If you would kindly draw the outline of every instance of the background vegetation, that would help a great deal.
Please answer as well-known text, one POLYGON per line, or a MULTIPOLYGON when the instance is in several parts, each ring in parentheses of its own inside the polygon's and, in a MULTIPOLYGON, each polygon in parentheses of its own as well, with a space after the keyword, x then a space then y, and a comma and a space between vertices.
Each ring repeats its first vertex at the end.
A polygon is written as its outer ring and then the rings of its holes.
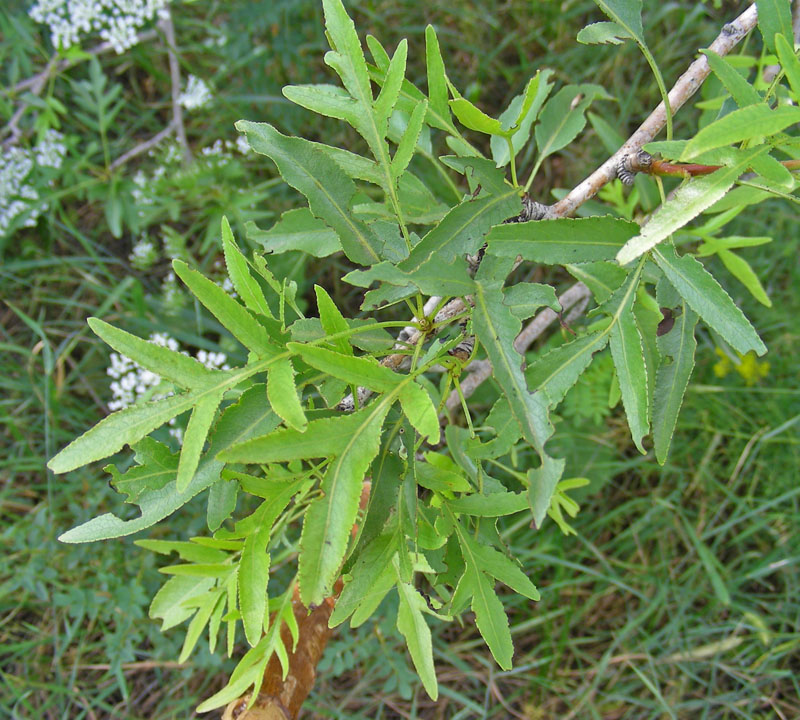
MULTIPOLYGON (((184 161, 164 144, 114 168, 114 161, 167 126, 171 117, 169 58, 160 32, 126 52, 74 57, 74 67, 54 73, 38 98, 15 86, 44 69, 53 51, 46 28, 27 16, 29 3, 13 0, 0 8, 0 105, 6 158, 11 146, 33 148, 50 128, 62 132, 65 149, 61 168, 31 179, 46 207, 32 226, 0 236, 0 534, 4 559, 0 573, 0 714, 6 717, 79 718, 189 718, 198 701, 223 685, 231 663, 200 649, 185 666, 176 666, 182 634, 161 632, 147 616, 148 602, 162 581, 157 559, 125 540, 69 547, 55 541, 59 532, 120 503, 95 468, 56 478, 43 470, 46 459, 109 411, 108 349, 88 331, 84 318, 95 314, 139 334, 166 332, 188 350, 226 351, 218 330, 169 279, 169 257, 181 256, 210 273, 220 259, 219 220, 225 212, 242 244, 248 219, 266 227, 296 200, 265 158, 237 151, 233 123, 240 118, 270 121, 283 131, 347 147, 357 141, 340 123, 326 123, 284 100, 279 89, 289 82, 326 82, 321 10, 316 0, 244 0, 174 4, 173 17, 184 87, 191 74, 208 84, 213 98, 184 116, 192 160, 184 161), (10 143, 13 114, 25 104, 17 139, 10 143), (149 258, 132 252, 144 240, 153 243, 149 258)), ((735 221, 739 235, 771 235, 775 242, 743 251, 763 282, 774 306, 765 309, 716 266, 770 348, 767 369, 720 358, 710 336, 700 334, 697 367, 667 466, 632 451, 621 410, 607 409, 611 372, 589 371, 565 402, 558 434, 578 473, 591 479, 569 537, 549 522, 540 532, 515 530, 515 550, 544 596, 535 606, 520 599, 510 616, 517 653, 511 672, 498 672, 474 627, 439 626, 433 642, 442 696, 434 707, 421 690, 390 621, 337 633, 328 649, 306 716, 353 718, 556 718, 791 718, 800 715, 800 590, 798 538, 800 448, 796 349, 800 336, 800 273, 794 205, 774 201, 735 221)), ((589 0, 554 2, 467 0, 461 3, 366 0, 348 3, 361 33, 376 34, 388 48, 408 36, 413 73, 424 78, 423 26, 435 23, 452 80, 468 97, 496 115, 540 67, 552 67, 561 81, 602 83, 618 102, 602 104, 603 120, 623 134, 634 129, 659 99, 647 67, 632 48, 585 47, 573 40, 579 28, 599 15, 589 0)), ((646 3, 645 28, 668 85, 739 6, 686 3, 646 3)), ((327 287, 340 307, 357 308, 359 298, 339 281, 344 265, 294 252, 270 258, 273 271, 298 283, 298 302, 305 303, 313 282, 327 287)), ((548 161, 531 194, 545 202, 551 189, 571 187, 606 157, 602 139, 589 127, 580 143, 548 161)), ((170 537, 187 537, 205 527, 203 508, 170 519, 170 537)), ((676 136, 696 123, 701 108, 677 116, 676 136)))

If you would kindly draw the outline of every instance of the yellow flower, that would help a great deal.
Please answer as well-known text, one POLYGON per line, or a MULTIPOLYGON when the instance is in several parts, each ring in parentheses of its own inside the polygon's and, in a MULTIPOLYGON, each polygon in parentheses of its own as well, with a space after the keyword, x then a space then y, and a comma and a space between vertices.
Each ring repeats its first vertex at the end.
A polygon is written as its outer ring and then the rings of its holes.
POLYGON ((721 348, 716 348, 715 352, 721 359, 713 365, 713 371, 716 376, 723 379, 731 370, 732 364, 727 354, 721 348))
POLYGON ((736 366, 736 370, 745 381, 746 385, 750 386, 755 384, 769 373, 770 364, 766 361, 757 361, 754 351, 750 351, 744 356, 740 356, 740 363, 736 366))
POLYGON ((731 359, 729 355, 719 348, 716 348, 715 352, 721 359, 713 365, 713 371, 716 376, 720 378, 724 378, 734 369, 744 380, 747 386, 751 386, 755 384, 769 373, 770 365, 768 361, 758 361, 754 351, 750 351, 745 355, 737 354, 738 358, 738 362, 734 363, 731 359))

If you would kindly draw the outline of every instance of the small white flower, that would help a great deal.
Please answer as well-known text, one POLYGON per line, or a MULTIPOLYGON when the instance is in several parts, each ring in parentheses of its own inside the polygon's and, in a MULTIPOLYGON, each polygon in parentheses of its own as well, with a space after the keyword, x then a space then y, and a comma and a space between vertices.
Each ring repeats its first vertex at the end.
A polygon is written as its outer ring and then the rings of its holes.
POLYGON ((188 110, 193 110, 207 105, 212 98, 211 93, 206 83, 201 79, 189 74, 186 90, 180 94, 179 99, 180 104, 188 110))
POLYGON ((231 368, 226 364, 227 354, 220 352, 210 352, 203 349, 199 349, 196 358, 200 362, 207 368, 213 370, 213 369, 228 370, 231 368))
POLYGON ((245 135, 238 135, 236 141, 236 148, 241 154, 246 155, 250 153, 251 149, 249 144, 245 135))

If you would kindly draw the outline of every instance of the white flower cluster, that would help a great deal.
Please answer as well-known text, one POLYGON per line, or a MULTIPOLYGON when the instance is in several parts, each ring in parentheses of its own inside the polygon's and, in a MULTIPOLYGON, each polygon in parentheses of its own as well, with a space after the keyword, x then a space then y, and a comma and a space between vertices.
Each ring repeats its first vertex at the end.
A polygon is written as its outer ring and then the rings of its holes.
POLYGON ((138 43, 137 33, 139 29, 157 16, 161 18, 166 17, 168 0, 37 0, 29 12, 30 17, 37 22, 48 25, 53 46, 57 48, 68 48, 80 42, 81 36, 96 33, 104 40, 108 42, 118 54, 138 43))
POLYGON ((158 259, 158 251, 154 243, 144 234, 133 246, 129 258, 132 265, 137 269, 143 271, 149 269, 158 259))
POLYGON ((207 84, 201 79, 193 75, 189 75, 186 89, 180 94, 179 99, 180 104, 188 110, 193 110, 204 106, 208 104, 212 98, 210 90, 207 84))
MULTIPOLYGON (((109 408, 113 411, 120 410, 132 405, 139 399, 147 394, 161 383, 161 377, 157 374, 143 368, 130 358, 122 354, 110 353, 111 366, 107 370, 107 375, 115 379, 110 383, 113 398, 109 403, 109 408)), ((164 333, 152 333, 149 338, 149 342, 176 351, 180 348, 177 341, 164 333)), ((171 394, 171 392, 160 395, 152 395, 149 399, 160 399, 171 394)))
POLYGON ((47 168, 59 169, 67 152, 62 133, 52 129, 47 131, 41 141, 30 150, 13 146, 0 156, 0 237, 5 235, 12 223, 21 215, 27 213, 27 217, 22 225, 27 228, 35 225, 38 216, 47 209, 47 204, 42 202, 35 186, 35 168, 47 168))
MULTIPOLYGON (((106 373, 114 380, 109 384, 113 398, 109 403, 109 409, 113 411, 121 410, 135 404, 143 399, 152 400, 162 399, 173 394, 172 390, 162 393, 154 392, 163 381, 159 375, 143 368, 137 363, 123 354, 111 353, 110 358, 111 364, 106 373)), ((228 370, 227 357, 223 352, 211 352, 201 349, 197 353, 196 359, 209 369, 228 370)), ((152 333, 149 338, 149 342, 179 352, 179 345, 176 340, 165 333, 152 333)), ((169 423, 172 427, 168 432, 181 444, 183 434, 183 430, 176 426, 174 417, 169 423)), ((189 355, 184 350, 182 354, 189 355)))
POLYGON ((37 166, 58 169, 60 168, 67 150, 66 146, 63 141, 63 134, 53 129, 49 129, 45 134, 41 141, 33 148, 34 162, 37 166))

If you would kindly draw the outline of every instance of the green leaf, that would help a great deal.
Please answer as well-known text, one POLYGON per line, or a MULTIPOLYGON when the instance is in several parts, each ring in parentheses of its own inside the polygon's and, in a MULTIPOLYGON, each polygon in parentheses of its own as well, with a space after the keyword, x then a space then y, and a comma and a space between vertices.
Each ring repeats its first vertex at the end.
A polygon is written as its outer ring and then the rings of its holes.
POLYGON ((548 307, 558 313, 562 309, 552 286, 539 283, 518 283, 513 286, 504 290, 504 304, 509 307, 514 315, 522 320, 532 317, 540 307, 548 307))
MULTIPOLYGON (((110 513, 99 516, 61 535, 59 541, 71 543, 88 542, 126 536, 147 528, 168 516, 219 479, 222 463, 214 459, 217 452, 239 441, 269 432, 277 426, 279 420, 263 400, 265 389, 264 384, 256 384, 243 393, 238 402, 226 408, 216 425, 212 434, 210 447, 188 487, 182 492, 177 492, 174 478, 162 487, 141 493, 137 500, 142 516, 128 520, 122 520, 110 513)), ((107 420, 123 416, 116 428, 108 427, 109 434, 115 437, 121 436, 128 427, 124 417, 127 410, 111 415, 107 420)), ((96 444, 91 435, 100 425, 79 439, 88 438, 87 443, 91 448, 96 444)), ((160 401, 165 403, 185 396, 179 396, 160 401)), ((190 401, 183 409, 192 406, 190 401)))
MULTIPOLYGON (((351 329, 347 321, 339 310, 330 296, 321 286, 315 284, 314 288, 321 325, 326 335, 334 335, 347 332, 351 329)), ((335 349, 341 354, 352 355, 353 351, 347 336, 342 336, 331 341, 335 349)))
POLYGON ((326 257, 343 249, 337 234, 321 220, 315 218, 308 208, 298 208, 284 212, 280 219, 268 230, 261 230, 251 220, 245 223, 246 235, 248 239, 261 245, 266 253, 278 254, 294 250, 305 252, 315 257, 326 257))
POLYGON ((636 223, 609 216, 571 219, 563 218, 547 221, 534 221, 504 224, 493 228, 487 236, 492 253, 500 257, 516 257, 520 254, 525 260, 549 264, 581 263, 613 259, 624 243, 641 230, 636 223))
POLYGON ((386 50, 377 38, 371 35, 366 35, 366 42, 376 66, 384 73, 388 70, 390 63, 390 58, 386 50))
POLYGON ((766 180, 778 186, 790 191, 794 189, 795 181, 793 174, 780 162, 770 155, 765 154, 753 159, 751 167, 754 171, 766 180))
POLYGON ((271 356, 277 354, 277 349, 269 340, 265 329, 250 313, 249 311, 233 298, 221 287, 198 272, 190 269, 185 263, 179 260, 173 260, 173 267, 176 273, 198 299, 239 342, 259 356, 271 356))
POLYGON ((365 547, 350 572, 351 578, 344 587, 337 601, 329 622, 330 627, 335 627, 347 619, 373 590, 373 586, 379 577, 391 564, 392 560, 398 549, 397 527, 388 532, 381 534, 365 547))
POLYGON ((286 423, 290 427, 303 433, 307 426, 307 421, 298 393, 294 379, 295 372, 291 362, 288 358, 279 358, 268 367, 267 396, 273 409, 286 423))
POLYGON ((597 22, 586 26, 580 30, 576 38, 579 43, 586 44, 612 44, 617 45, 621 44, 628 39, 633 39, 633 35, 626 29, 617 23, 607 22, 597 22))
POLYGON ((313 420, 309 422, 305 431, 300 432, 291 428, 283 428, 259 437, 254 437, 244 442, 233 445, 220 454, 219 458, 221 462, 260 463, 287 462, 293 460, 333 457, 343 448, 356 431, 363 425, 365 419, 371 412, 371 406, 351 414, 313 420))
POLYGON ((197 613, 190 623, 186 633, 185 640, 179 658, 178 662, 183 663, 188 659, 198 640, 203 630, 208 623, 215 606, 221 598, 221 592, 210 592, 202 598, 201 603, 198 608, 197 613))
POLYGON ((460 122, 469 129, 490 135, 501 135, 505 136, 510 134, 504 130, 500 121, 490 117, 469 101, 462 97, 454 100, 450 100, 450 107, 453 113, 460 122))
POLYGON ((710 50, 699 51, 706 56, 710 66, 713 71, 733 98, 737 105, 741 108, 751 105, 762 103, 763 99, 756 89, 723 57, 710 50))
POLYGON ((544 107, 535 130, 535 136, 539 153, 537 163, 570 144, 584 128, 586 123, 585 112, 595 97, 605 98, 609 97, 603 88, 596 85, 584 84, 575 86, 566 86, 550 99, 544 107), (573 101, 580 95, 584 96, 573 108, 573 101))
POLYGON ((496 551, 481 553, 475 544, 457 521, 454 525, 466 567, 464 574, 451 601, 451 605, 455 608, 464 600, 459 601, 457 596, 465 597, 472 596, 471 606, 476 616, 476 623, 481 634, 495 659, 504 670, 510 669, 513 655, 513 645, 507 619, 503 605, 496 595, 492 586, 482 571, 490 572, 494 569, 528 592, 538 596, 538 592, 521 572, 517 575, 513 571, 509 572, 507 565, 501 565, 496 559, 496 551), (488 559, 490 567, 485 567, 488 559))
POLYGON ((758 23, 766 48, 771 52, 775 52, 775 33, 780 33, 786 38, 793 38, 793 33, 791 12, 789 0, 756 0, 758 23))
POLYGON ((404 288, 414 285, 422 294, 429 295, 439 294, 462 297, 471 294, 474 288, 474 283, 469 275, 466 263, 458 259, 448 263, 436 263, 433 259, 428 262, 423 262, 419 268, 405 272, 392 263, 385 262, 379 263, 366 270, 349 272, 343 279, 348 283, 362 287, 368 287, 374 280, 404 288))
POLYGON ((358 123, 358 105, 348 93, 340 87, 326 84, 314 84, 312 85, 295 85, 285 86, 282 90, 284 96, 292 102, 311 111, 324 116, 345 121, 352 125, 358 123))
MULTIPOLYGON (((475 438, 466 449, 467 454, 470 458, 479 459, 500 457, 508 453, 521 437, 521 430, 512 413, 509 404, 505 397, 500 397, 495 403, 486 419, 484 424, 494 430, 495 437, 487 442, 479 443, 475 438)), ((457 446, 456 442, 447 442, 451 448, 457 446)))
POLYGON ((299 138, 284 136, 268 124, 239 121, 235 128, 246 133, 251 146, 256 152, 269 156, 276 164, 286 182, 306 196, 312 213, 332 228, 338 235, 346 255, 354 262, 367 265, 379 261, 379 241, 369 226, 353 217, 350 208, 356 190, 353 182, 338 165, 312 143, 299 138))
MULTIPOLYGON (((529 80, 524 93, 515 97, 504 112, 499 117, 503 127, 513 131, 511 135, 512 145, 515 155, 523 148, 530 138, 531 130, 548 95, 554 84, 548 81, 554 71, 546 69, 537 72, 535 76, 529 80)), ((490 140, 492 155, 497 167, 502 167, 508 164, 510 160, 509 147, 505 138, 498 136, 492 136, 490 140)))
POLYGON ((458 466, 445 456, 430 451, 426 453, 426 462, 416 462, 414 468, 414 478, 420 486, 438 493, 471 492, 473 488, 458 466))
MULTIPOLYGON (((648 293, 645 285, 640 284, 637 289, 633 309, 634 318, 642 341, 642 347, 646 370, 648 394, 648 407, 653 408, 653 397, 657 370, 659 363, 659 353, 657 347, 657 337, 659 324, 663 321, 664 317, 656 298, 648 293)), ((620 379, 617 377, 617 385, 620 379)))
POLYGON ((362 48, 353 22, 347 14, 341 0, 322 0, 327 34, 331 42, 332 52, 326 53, 325 62, 336 70, 346 88, 354 98, 367 100, 372 104, 372 93, 369 76, 362 48))
POLYGON ((649 431, 649 393, 646 368, 641 336, 634 318, 632 306, 635 293, 630 293, 629 298, 620 309, 616 321, 611 326, 609 335, 611 352, 619 381, 623 403, 634 443, 643 454, 647 453, 642 444, 642 439, 649 431))
MULTIPOLYGON (((617 254, 617 261, 624 265, 634 260, 652 248, 682 227, 725 195, 739 176, 751 163, 754 158, 768 150, 768 145, 737 153, 734 162, 707 176, 692 180, 681 186, 651 217, 647 224, 643 226, 639 235, 630 239, 617 254)), ((751 109, 745 108, 738 112, 751 109)))
POLYGON ((222 224, 222 242, 227 271, 235 290, 250 311, 261 314, 269 318, 273 316, 265 297, 258 283, 249 271, 247 260, 236 245, 228 220, 223 215, 222 224))
POLYGON ((154 430, 178 415, 190 409, 201 396, 201 391, 197 391, 169 397, 157 401, 132 406, 116 412, 102 420, 88 431, 73 441, 48 462, 48 466, 53 472, 58 474, 70 471, 87 464, 114 454, 127 444, 133 445, 154 430))
POLYGON ((408 125, 401 139, 391 163, 391 172, 392 176, 395 180, 401 177, 405 171, 414 153, 423 125, 427 108, 427 102, 423 101, 416 106, 409 120, 408 125))
POLYGON ((167 446, 150 437, 145 437, 132 446, 135 464, 127 469, 124 474, 120 474, 115 466, 110 464, 102 468, 112 476, 111 484, 118 493, 127 495, 126 502, 131 503, 137 503, 140 497, 146 492, 160 489, 176 476, 178 461, 178 453, 172 453, 167 446))
POLYGON ((335 162, 345 173, 350 178, 367 182, 383 187, 385 177, 378 164, 373 160, 343 149, 319 143, 310 143, 316 148, 335 162))
POLYGON ((195 612, 195 608, 186 607, 186 601, 199 597, 207 593, 215 585, 215 581, 212 577, 182 576, 174 576, 167 580, 154 596, 149 609, 149 617, 162 620, 161 631, 163 632, 182 623, 195 612))
POLYGON ((227 563, 190 563, 167 566, 159 568, 159 572, 166 574, 181 576, 204 576, 225 579, 235 572, 235 567, 227 563))
POLYGON ((771 301, 767 295, 758 277, 746 260, 726 249, 720 249, 717 254, 725 266, 748 290, 759 302, 768 307, 772 306, 771 301))
POLYGON ((218 563, 224 561, 228 556, 226 552, 218 549, 203 546, 194 542, 145 539, 134 541, 135 545, 157 553, 168 555, 172 552, 177 552, 182 560, 197 563, 218 563))
POLYGON ((350 622, 351 628, 356 628, 363 624, 373 615, 384 598, 395 585, 396 579, 395 567, 391 564, 385 566, 383 570, 375 580, 367 594, 362 597, 362 600, 353 613, 350 622))
POLYGON ((432 25, 428 25, 425 30, 426 46, 426 66, 429 101, 429 115, 435 114, 437 118, 429 118, 431 124, 440 129, 447 131, 450 126, 450 110, 448 102, 447 79, 436 32, 432 25))
POLYGON ((541 356, 526 369, 527 384, 536 390, 545 394, 550 405, 557 405, 563 399, 567 392, 577 381, 583 372, 591 363, 593 355, 604 348, 608 341, 608 331, 584 335, 541 356))
POLYGON ((431 262, 436 266, 442 263, 449 263, 465 254, 475 254, 483 244, 484 237, 491 227, 519 214, 522 206, 517 190, 507 185, 504 193, 484 197, 470 199, 452 208, 439 224, 427 233, 412 250, 408 258, 397 265, 404 273, 418 270, 424 263, 431 262))
POLYGON ((698 317, 686 304, 682 304, 682 312, 676 319, 671 330, 657 339, 658 349, 662 359, 657 372, 654 396, 653 417, 653 435, 656 457, 659 463, 663 465, 666 460, 682 402, 694 365, 694 356, 697 343, 694 334, 698 317))
POLYGON ((398 45, 387 69, 382 88, 374 105, 375 114, 381 122, 387 121, 395 107, 405 75, 408 45, 404 38, 398 45))
POLYGON ((305 345, 291 342, 287 344, 287 349, 301 356, 306 363, 322 371, 353 385, 365 386, 377 392, 388 392, 394 389, 403 381, 404 377, 388 368, 381 365, 371 357, 355 357, 351 355, 345 355, 321 347, 305 345))
POLYGON ((87 322, 94 333, 114 349, 130 358, 143 367, 184 388, 198 389, 210 387, 220 380, 220 371, 209 370, 200 362, 181 353, 142 339, 108 324, 97 318, 90 317, 87 322))
POLYGON ((751 105, 733 111, 702 128, 687 144, 681 156, 681 160, 688 161, 710 150, 753 139, 760 143, 762 137, 773 135, 800 121, 800 108, 792 106, 782 105, 772 109, 764 101, 757 104, 751 105))
POLYGON ((462 497, 447 501, 447 504, 453 512, 479 517, 500 517, 520 512, 529 508, 528 498, 525 493, 499 492, 486 495, 475 493, 462 497))
POLYGON ((266 550, 270 535, 269 528, 262 528, 259 532, 255 532, 246 538, 239 563, 238 579, 239 602, 246 639, 251 646, 255 646, 261 639, 267 604, 267 587, 269 576, 270 557, 266 550))
POLYGON ((221 391, 216 393, 209 393, 200 398, 193 409, 183 440, 176 480, 176 490, 180 493, 185 491, 197 470, 203 448, 212 423, 224 395, 221 391))
POLYGON ((507 618, 503 604, 497 596, 492 586, 484 574, 475 567, 468 567, 467 572, 473 593, 471 607, 475 614, 476 624, 480 632, 498 665, 503 669, 508 670, 512 668, 513 644, 507 618))
POLYGON ((794 97, 795 101, 800 100, 800 61, 798 59, 793 46, 786 38, 794 35, 785 36, 779 33, 775 38, 775 47, 781 66, 784 71, 794 97))
POLYGON ((253 513, 236 522, 234 530, 219 530, 217 536, 227 542, 238 541, 260 531, 264 528, 271 528, 277 519, 284 511, 293 497, 298 493, 307 492, 313 482, 304 476, 294 477, 283 472, 273 472, 270 478, 260 478, 243 473, 240 471, 224 470, 223 477, 238 480, 246 492, 265 499, 253 513))
MULTIPOLYGON (((350 330, 361 330, 351 335, 351 341, 353 345, 370 353, 379 353, 393 348, 394 340, 385 328, 379 327, 373 319, 347 319, 347 325, 350 330), (369 330, 364 329, 371 326, 369 330)), ((293 340, 297 342, 310 343, 325 337, 326 333, 322 326, 319 318, 304 318, 294 322, 289 329, 293 340)))
POLYGON ((207 525, 210 531, 214 532, 219 529, 224 521, 231 516, 236 507, 239 483, 223 480, 219 480, 212 484, 209 490, 207 509, 207 525))
MULTIPOLYGON (((469 156, 461 157, 453 155, 447 155, 438 158, 443 164, 465 176, 468 182, 470 193, 475 194, 482 190, 489 194, 501 194, 508 192, 509 186, 505 176, 505 172, 497 167, 494 162, 482 157, 469 156)), ((505 140, 501 139, 502 144, 507 147, 505 140)))
POLYGON ((630 37, 634 38, 640 44, 644 45, 643 29, 641 20, 642 4, 642 0, 595 0, 595 2, 604 13, 628 33, 630 37))
POLYGON ((552 427, 548 419, 547 404, 542 393, 529 393, 522 369, 523 358, 514 347, 514 341, 521 328, 521 322, 503 302, 502 285, 511 260, 500 261, 486 254, 476 276, 473 318, 475 332, 486 352, 493 369, 494 376, 508 399, 512 413, 519 424, 525 438, 542 455, 545 442, 552 432, 552 427), (503 277, 493 277, 494 272, 503 277))
POLYGON ((349 538, 357 515, 365 473, 379 449, 381 427, 391 404, 387 401, 374 404, 355 414, 361 420, 344 443, 336 449, 336 457, 329 466, 321 484, 322 496, 313 501, 306 511, 300 542, 300 553, 298 561, 298 581, 301 597, 305 605, 319 604, 331 593, 346 552, 349 538))
POLYGON ((426 608, 425 601, 415 589, 408 583, 399 581, 397 585, 399 601, 397 621, 397 628, 406 640, 414 665, 426 691, 432 700, 436 701, 438 697, 438 688, 433 659, 431 635, 430 630, 423 616, 422 609, 426 608))
POLYGON ((530 469, 527 474, 529 483, 528 494, 529 503, 533 516, 533 524, 537 529, 541 527, 550 507, 552 499, 564 470, 565 464, 565 459, 554 459, 544 455, 540 468, 530 469))
POLYGON ((412 381, 404 386, 400 392, 399 398, 402 409, 408 420, 421 436, 430 444, 437 444, 440 440, 440 427, 437 412, 430 395, 416 382, 412 381))
MULTIPOLYGON (((399 201, 408 222, 423 224, 434 224, 440 221, 447 213, 449 206, 438 200, 429 187, 411 172, 406 171, 399 180, 398 195, 399 201)), ((404 244, 403 249, 407 253, 404 244)))
POLYGON ((759 356, 766 353, 766 348, 751 324, 725 291, 697 260, 687 255, 678 258, 673 247, 665 245, 653 252, 653 258, 661 269, 669 282, 694 311, 714 330, 722 336, 734 349, 744 355, 752 349, 759 356))
POLYGON ((576 265, 568 264, 564 267, 574 278, 582 282, 587 286, 598 303, 605 302, 622 283, 627 275, 626 270, 614 262, 598 262, 576 265))
POLYGON ((534 601, 540 600, 540 594, 535 586, 524 573, 517 564, 505 555, 490 546, 479 544, 464 534, 463 539, 469 544, 471 553, 477 562, 477 566, 484 572, 498 580, 516 592, 534 601))

